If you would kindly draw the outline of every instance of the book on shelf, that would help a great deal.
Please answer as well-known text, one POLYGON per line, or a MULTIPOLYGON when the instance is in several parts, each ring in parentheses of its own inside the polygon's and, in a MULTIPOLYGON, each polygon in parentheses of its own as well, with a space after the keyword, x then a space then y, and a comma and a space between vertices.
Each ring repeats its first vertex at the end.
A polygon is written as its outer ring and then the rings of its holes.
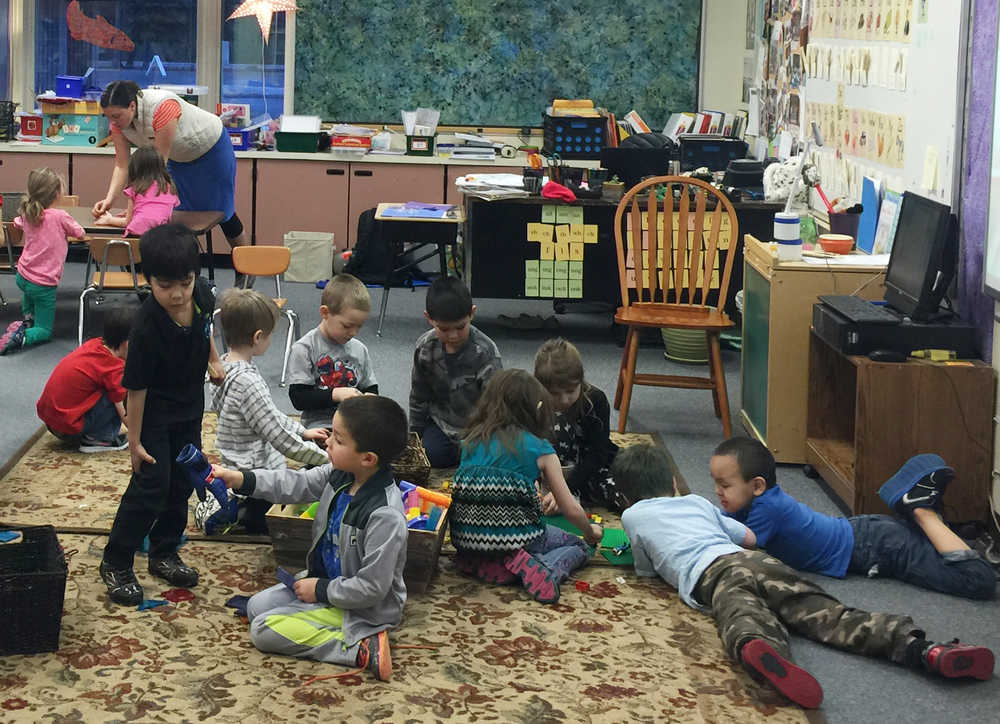
POLYGON ((663 130, 663 134, 669 137, 676 143, 680 134, 690 132, 695 120, 696 113, 686 112, 672 114, 663 130))
POLYGON ((632 134, 649 133, 650 129, 635 109, 634 109, 625 114, 623 119, 632 130, 632 134))

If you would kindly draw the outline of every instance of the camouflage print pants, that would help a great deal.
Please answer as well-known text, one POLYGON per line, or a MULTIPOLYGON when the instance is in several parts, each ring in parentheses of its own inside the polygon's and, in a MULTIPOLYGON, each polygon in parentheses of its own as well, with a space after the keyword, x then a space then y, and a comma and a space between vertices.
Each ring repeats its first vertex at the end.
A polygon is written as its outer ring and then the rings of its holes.
POLYGON ((782 656, 790 659, 788 631, 843 650, 874 657, 880 656, 900 663, 908 635, 916 629, 910 617, 893 614, 873 613, 848 607, 780 561, 759 551, 743 551, 718 557, 703 573, 693 593, 700 601, 711 607, 721 641, 729 654, 738 661, 742 645, 757 637, 768 642, 782 656))

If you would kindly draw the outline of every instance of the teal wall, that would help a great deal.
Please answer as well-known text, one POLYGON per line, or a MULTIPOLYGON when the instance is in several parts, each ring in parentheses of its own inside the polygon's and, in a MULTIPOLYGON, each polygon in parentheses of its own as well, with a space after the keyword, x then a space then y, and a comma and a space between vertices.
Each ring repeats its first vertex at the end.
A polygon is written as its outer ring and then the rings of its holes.
POLYGON ((540 126, 542 113, 553 98, 589 98, 619 115, 636 108, 653 130, 661 130, 671 112, 696 109, 701 0, 671 0, 667 2, 623 0, 297 0, 295 113, 317 114, 328 120, 400 123, 399 111, 420 106, 440 109, 442 124, 540 126))

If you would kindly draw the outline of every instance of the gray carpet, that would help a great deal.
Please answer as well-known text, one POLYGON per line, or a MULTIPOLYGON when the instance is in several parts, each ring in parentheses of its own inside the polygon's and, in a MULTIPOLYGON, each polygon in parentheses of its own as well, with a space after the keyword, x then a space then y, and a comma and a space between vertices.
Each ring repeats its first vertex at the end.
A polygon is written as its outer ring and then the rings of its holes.
MULTIPOLYGON (((957 684, 909 672, 880 661, 863 659, 795 638, 793 648, 798 661, 818 678, 826 692, 823 711, 830 722, 884 721, 888 719, 932 721, 994 721, 1000 689, 998 681, 957 684)), ((1000 604, 970 602, 891 581, 851 578, 843 581, 816 577, 829 591, 861 609, 907 612, 933 637, 944 640, 956 637, 1000 649, 1000 629, 996 626, 1000 604)), ((630 430, 660 433, 693 491, 714 500, 707 459, 722 435, 708 392, 637 387, 630 415, 630 430)), ((67 267, 58 300, 55 341, 0 359, 5 434, 0 437, 0 466, 8 460, 39 426, 33 406, 54 364, 76 345, 76 309, 84 265, 72 261, 67 267)), ((392 289, 383 337, 376 337, 374 314, 360 336, 372 353, 381 392, 406 405, 414 339, 428 327, 422 317, 424 290, 392 289)), ((580 313, 572 311, 558 317, 561 333, 580 347, 588 380, 612 396, 620 357, 609 314, 580 313)), ((480 300, 475 323, 501 348, 505 366, 531 369, 536 348, 552 333, 509 329, 498 322, 498 315, 553 314, 551 303, 480 300)), ((779 480, 786 491, 820 511, 833 515, 844 514, 822 484, 804 477, 798 466, 779 466, 779 480)), ((282 289, 301 318, 303 332, 318 322, 319 291, 309 284, 285 284, 282 289)), ((275 401, 284 411, 293 412, 286 393, 278 387, 285 329, 280 325, 270 351, 257 363, 272 386, 275 401)), ((736 418, 740 397, 739 355, 724 352, 731 406, 736 418)), ((4 327, 19 314, 19 294, 11 276, 0 276, 0 288, 10 303, 0 317, 4 327)), ((644 347, 640 350, 639 369, 690 369, 664 361, 661 347, 644 347)), ((231 270, 219 270, 218 281, 222 287, 232 283, 231 270)), ((382 291, 372 290, 373 311, 378 311, 382 291)), ((261 279, 257 287, 268 293, 273 285, 261 279)))

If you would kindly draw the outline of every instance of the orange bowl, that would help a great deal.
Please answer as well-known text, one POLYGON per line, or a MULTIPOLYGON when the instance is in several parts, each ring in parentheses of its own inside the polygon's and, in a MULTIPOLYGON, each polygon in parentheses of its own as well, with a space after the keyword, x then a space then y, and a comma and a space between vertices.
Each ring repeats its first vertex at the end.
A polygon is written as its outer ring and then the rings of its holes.
POLYGON ((818 237, 819 243, 825 252, 837 254, 849 254, 854 244, 854 240, 852 236, 839 234, 823 234, 818 237))

